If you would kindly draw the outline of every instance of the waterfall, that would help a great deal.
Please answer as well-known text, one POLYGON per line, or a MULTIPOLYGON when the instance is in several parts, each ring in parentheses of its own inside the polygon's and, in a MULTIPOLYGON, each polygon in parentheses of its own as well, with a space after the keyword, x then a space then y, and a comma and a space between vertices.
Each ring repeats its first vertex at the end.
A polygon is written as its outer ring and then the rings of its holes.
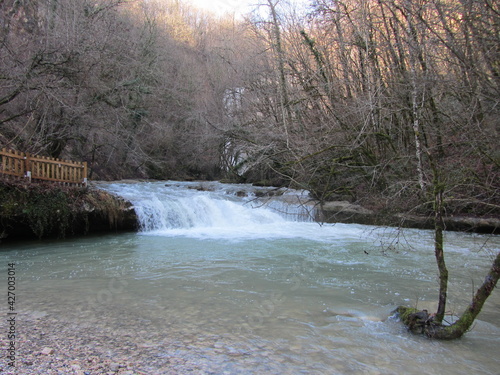
POLYGON ((307 192, 287 189, 265 188, 257 188, 247 184, 225 184, 217 182, 170 182, 100 183, 99 187, 123 197, 132 202, 140 222, 141 232, 174 231, 200 229, 218 231, 235 231, 250 230, 260 227, 263 231, 267 227, 279 226, 286 222, 311 221, 314 216, 314 207, 308 203, 307 192))
POLYGON ((282 221, 282 217, 268 209, 262 208, 252 208, 232 201, 219 199, 211 197, 205 194, 200 193, 187 197, 161 200, 156 196, 151 197, 151 199, 138 201, 135 206, 141 225, 143 231, 148 231, 160 229, 182 229, 198 227, 239 227, 248 225, 256 222, 263 223, 272 223, 282 221))

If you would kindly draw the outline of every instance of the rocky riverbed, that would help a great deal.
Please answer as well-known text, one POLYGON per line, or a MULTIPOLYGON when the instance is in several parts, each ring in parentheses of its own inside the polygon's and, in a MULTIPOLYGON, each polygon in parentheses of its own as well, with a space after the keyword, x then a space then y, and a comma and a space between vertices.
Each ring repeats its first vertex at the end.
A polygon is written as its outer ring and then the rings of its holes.
MULTIPOLYGON (((77 324, 69 321, 65 321, 39 313, 18 315, 20 333, 17 339, 16 368, 9 367, 4 361, 0 366, 0 372, 7 374, 61 374, 90 375, 105 374, 109 375, 176 374, 185 373, 198 374, 223 373, 217 364, 208 364, 196 359, 198 353, 208 341, 212 342, 218 338, 198 338, 196 343, 188 338, 183 342, 168 342, 164 339, 141 337, 140 332, 126 330, 110 330, 96 324, 77 324)), ((212 351, 219 351, 215 346, 208 344, 212 351)), ((235 351, 232 355, 244 355, 235 351)), ((7 347, 2 341, 1 346, 7 347)))
MULTIPOLYGON (((36 312, 18 314, 19 334, 16 339, 16 368, 10 367, 3 358, 0 364, 0 373, 30 375, 34 374, 119 375, 234 374, 272 373, 293 374, 293 370, 283 365, 284 358, 272 353, 277 349, 269 344, 262 344, 253 351, 242 346, 240 338, 234 334, 214 335, 172 330, 170 336, 164 333, 148 334, 145 338, 138 325, 125 326, 121 329, 112 329, 104 323, 78 323, 70 319, 60 319, 56 316, 34 311, 36 312)), ((0 340, 0 346, 8 347, 3 336, 0 340)))

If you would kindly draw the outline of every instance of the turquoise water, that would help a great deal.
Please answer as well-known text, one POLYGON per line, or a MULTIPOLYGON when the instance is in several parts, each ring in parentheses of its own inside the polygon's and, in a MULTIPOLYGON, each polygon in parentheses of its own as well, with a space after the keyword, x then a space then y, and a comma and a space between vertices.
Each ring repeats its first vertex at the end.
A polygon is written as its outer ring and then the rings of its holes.
MULTIPOLYGON (((500 293, 495 289, 473 329, 460 341, 438 342, 411 335, 390 314, 400 304, 435 310, 437 298, 437 273, 433 255, 432 231, 398 230, 346 224, 322 225, 305 221, 296 221, 265 206, 250 207, 255 201, 252 194, 239 199, 222 184, 208 192, 156 183, 152 184, 117 184, 104 187, 124 195, 146 208, 148 201, 163 207, 159 212, 171 218, 159 224, 149 209, 150 226, 141 233, 113 235, 56 241, 21 243, 0 246, 0 272, 6 275, 8 262, 16 262, 19 300, 17 308, 24 313, 39 317, 54 316, 77 327, 97 327, 144 348, 142 355, 148 355, 148 347, 153 345, 166 356, 173 353, 204 369, 203 373, 254 374, 498 374, 500 366, 498 351, 500 340, 500 293), (179 214, 188 207, 195 212, 194 219, 179 220, 179 214), (196 219, 201 211, 212 218, 196 219)), ((458 314, 467 306, 473 289, 480 285, 500 247, 500 238, 456 233, 446 233, 447 261, 451 276, 448 310, 458 314)), ((148 373, 162 373, 153 364, 148 373)))

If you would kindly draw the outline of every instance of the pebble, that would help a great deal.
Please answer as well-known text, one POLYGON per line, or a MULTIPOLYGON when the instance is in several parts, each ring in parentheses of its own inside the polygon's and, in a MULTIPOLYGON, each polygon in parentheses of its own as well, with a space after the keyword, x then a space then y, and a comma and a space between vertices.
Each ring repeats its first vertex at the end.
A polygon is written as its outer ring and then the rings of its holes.
POLYGON ((224 344, 223 344, 219 342, 215 343, 213 346, 215 347, 213 348, 220 349, 224 348, 224 344))
POLYGON ((250 354, 242 350, 229 347, 227 353, 229 356, 236 357, 247 355, 250 354))
POLYGON ((112 372, 118 372, 121 366, 117 363, 111 363, 109 367, 112 372))
POLYGON ((51 355, 55 353, 54 349, 47 347, 46 347, 39 353, 45 355, 51 355))

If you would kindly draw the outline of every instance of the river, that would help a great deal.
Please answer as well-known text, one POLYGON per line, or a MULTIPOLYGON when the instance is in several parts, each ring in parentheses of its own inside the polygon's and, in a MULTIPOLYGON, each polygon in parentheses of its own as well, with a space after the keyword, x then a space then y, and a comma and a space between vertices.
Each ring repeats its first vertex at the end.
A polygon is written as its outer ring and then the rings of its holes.
MULTIPOLYGON (((433 253, 432 231, 386 228, 346 224, 319 224, 312 221, 314 207, 307 203, 307 193, 218 183, 169 182, 111 183, 98 185, 132 201, 141 220, 141 232, 52 241, 2 244, 0 254, 1 275, 7 275, 7 264, 15 261, 19 311, 37 318, 54 317, 76 331, 80 337, 88 335, 88 345, 104 345, 111 357, 126 344, 131 350, 130 358, 152 357, 140 371, 149 374, 176 373, 239 374, 500 374, 500 293, 496 290, 487 302, 474 327, 463 339, 451 342, 438 342, 409 334, 391 313, 400 304, 435 310, 437 298, 437 271, 433 253), (102 337, 113 338, 105 344, 102 337)), ((445 232, 447 265, 450 271, 449 312, 458 314, 467 306, 473 291, 480 285, 500 247, 500 237, 445 232)), ((5 316, 6 299, 0 312, 5 316)))

